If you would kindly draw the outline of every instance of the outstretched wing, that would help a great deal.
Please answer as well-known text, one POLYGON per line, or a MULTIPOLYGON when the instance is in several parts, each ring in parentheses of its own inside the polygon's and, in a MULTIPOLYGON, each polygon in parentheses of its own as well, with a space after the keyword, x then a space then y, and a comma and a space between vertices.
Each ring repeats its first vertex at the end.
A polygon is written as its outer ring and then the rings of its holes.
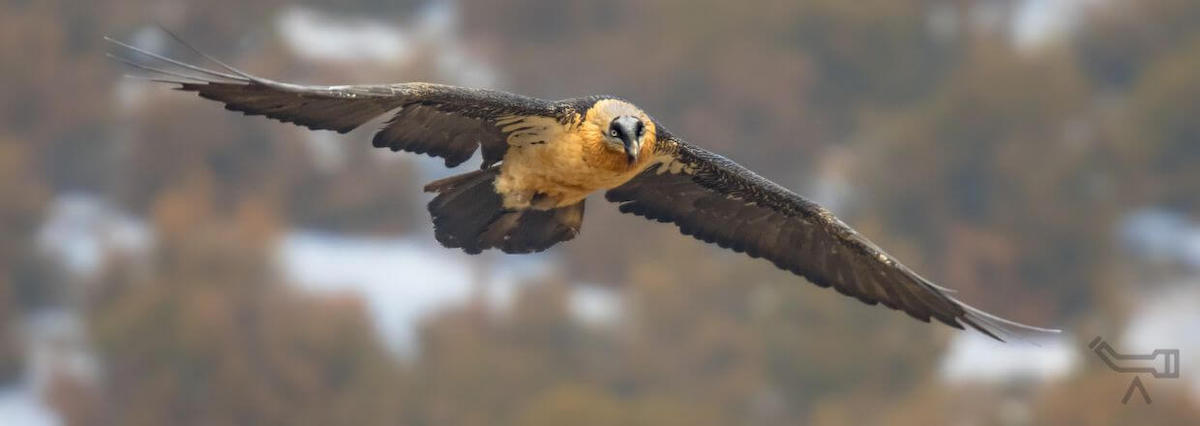
POLYGON ((935 285, 897 261, 823 208, 727 159, 674 138, 665 133, 655 151, 660 161, 627 183, 606 193, 607 200, 620 203, 619 210, 662 222, 674 223, 682 233, 756 258, 761 257, 822 287, 830 287, 870 305, 878 303, 902 311, 926 323, 932 318, 956 328, 970 326, 998 340, 1031 331, 1055 332, 1012 322, 989 314, 960 302, 951 296, 952 290, 935 285))
POLYGON ((224 103, 226 109, 242 112, 247 115, 259 115, 317 130, 334 130, 342 134, 390 111, 396 111, 390 120, 373 137, 373 146, 443 157, 447 167, 454 167, 469 159, 477 149, 482 149, 483 169, 500 161, 507 149, 507 135, 494 123, 503 117, 524 116, 563 117, 565 107, 549 101, 498 91, 425 83, 405 83, 382 85, 307 86, 279 82, 247 74, 209 57, 204 56, 220 65, 225 71, 210 70, 164 57, 108 38, 115 45, 141 55, 146 61, 140 62, 119 56, 110 56, 133 67, 163 76, 151 80, 177 84, 179 90, 194 92, 202 97, 224 103))

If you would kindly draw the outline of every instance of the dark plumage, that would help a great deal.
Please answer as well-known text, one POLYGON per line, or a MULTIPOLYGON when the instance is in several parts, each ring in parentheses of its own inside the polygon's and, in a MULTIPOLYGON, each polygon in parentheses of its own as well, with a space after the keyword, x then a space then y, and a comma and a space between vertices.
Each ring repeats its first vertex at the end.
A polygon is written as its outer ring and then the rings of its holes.
POLYGON ((584 201, 565 207, 542 210, 537 209, 507 210, 502 207, 502 197, 494 189, 494 179, 500 174, 497 166, 443 179, 426 184, 424 191, 439 193, 428 205, 433 221, 436 239, 446 248, 460 248, 470 254, 477 254, 486 249, 498 248, 507 253, 521 253, 540 252, 559 242, 572 239, 578 232, 582 224, 584 201))
POLYGON ((316 129, 348 132, 379 116, 393 114, 373 138, 373 146, 441 157, 448 167, 458 166, 481 149, 483 162, 480 170, 429 183, 424 190, 438 194, 428 205, 439 243, 474 254, 493 247, 512 254, 541 251, 578 234, 583 216, 583 198, 602 190, 609 201, 619 203, 619 211, 677 225, 682 234, 769 261, 822 287, 829 287, 871 305, 879 303, 925 322, 933 319, 956 328, 970 326, 998 340, 1026 332, 1053 332, 997 318, 956 300, 949 290, 928 281, 894 259, 823 208, 721 156, 686 143, 628 102, 604 95, 553 102, 499 91, 423 83, 340 86, 301 86, 254 77, 214 60, 226 71, 213 71, 180 62, 113 41, 152 60, 152 65, 116 58, 137 68, 167 76, 155 79, 225 104, 225 108, 316 129))

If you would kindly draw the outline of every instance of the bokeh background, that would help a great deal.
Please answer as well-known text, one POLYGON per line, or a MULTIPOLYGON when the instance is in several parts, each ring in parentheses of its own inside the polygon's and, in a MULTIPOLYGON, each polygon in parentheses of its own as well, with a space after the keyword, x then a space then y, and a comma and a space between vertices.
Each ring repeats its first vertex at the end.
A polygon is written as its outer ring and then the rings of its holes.
POLYGON ((1200 2, 1192 0, 833 0, 738 2, 724 0, 614 1, 127 1, 6 0, 0 10, 0 422, 6 425, 319 424, 491 425, 1200 424, 1200 167, 1200 2), (369 148, 370 128, 339 136, 246 117, 160 85, 120 77, 129 70, 105 58, 105 34, 172 57, 201 61, 155 28, 155 22, 173 29, 196 46, 247 71, 274 79, 330 84, 421 80, 504 89, 554 99, 606 92, 633 100, 677 132, 825 205, 924 275, 958 290, 964 300, 1005 317, 1066 330, 1060 337, 1007 345, 863 305, 756 261, 680 236, 673 227, 622 215, 600 198, 592 200, 581 236, 542 255, 467 255, 435 245, 419 187, 448 173, 437 160, 369 148), (1120 402, 1133 375, 1110 372, 1086 347, 1098 335, 1125 352, 1180 348, 1184 375, 1177 380, 1142 377, 1154 403, 1120 402))

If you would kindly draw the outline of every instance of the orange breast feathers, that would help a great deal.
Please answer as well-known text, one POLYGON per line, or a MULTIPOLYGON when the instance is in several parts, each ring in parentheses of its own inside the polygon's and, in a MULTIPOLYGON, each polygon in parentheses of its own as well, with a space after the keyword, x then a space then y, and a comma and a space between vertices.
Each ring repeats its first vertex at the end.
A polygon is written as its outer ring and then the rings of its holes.
POLYGON ((579 202, 592 192, 609 189, 625 183, 654 162, 655 126, 644 113, 627 102, 612 100, 599 101, 583 116, 567 124, 551 123, 549 119, 514 118, 501 123, 503 128, 524 129, 537 129, 532 132, 524 130, 509 137, 510 148, 501 164, 502 171, 496 182, 496 190, 505 196, 505 205, 509 208, 524 208, 536 197, 549 198, 552 206, 565 206, 579 202), (646 129, 642 137, 638 160, 633 164, 629 164, 624 151, 611 148, 605 141, 605 134, 612 119, 624 115, 632 115, 642 120, 646 129))

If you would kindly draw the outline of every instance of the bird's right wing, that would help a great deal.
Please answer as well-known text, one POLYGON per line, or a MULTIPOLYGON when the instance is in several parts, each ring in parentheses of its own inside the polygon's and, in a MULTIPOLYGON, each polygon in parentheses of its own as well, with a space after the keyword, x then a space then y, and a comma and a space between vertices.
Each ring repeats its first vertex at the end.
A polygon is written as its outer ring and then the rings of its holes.
POLYGON ((675 224, 683 234, 755 257, 761 257, 822 287, 832 287, 841 293, 871 305, 878 303, 904 312, 921 321, 936 320, 956 328, 972 327, 996 339, 1019 338, 1025 334, 1057 331, 1029 326, 1002 319, 958 301, 950 290, 936 285, 917 274, 845 224, 825 209, 725 158, 672 137, 664 131, 656 149, 659 162, 626 183, 607 192, 606 199, 619 203, 619 211, 675 224))
POLYGON ((507 148, 507 133, 495 122, 506 118, 530 116, 566 117, 565 106, 544 100, 501 91, 469 88, 427 83, 405 83, 380 85, 309 86, 279 82, 247 74, 204 55, 223 67, 224 71, 211 70, 172 59, 114 40, 105 38, 116 46, 144 58, 144 62, 110 54, 115 59, 141 70, 162 75, 151 80, 179 85, 178 90, 194 92, 204 98, 224 103, 226 109, 266 117, 316 130, 333 130, 342 134, 390 111, 397 112, 373 137, 373 146, 443 157, 447 167, 454 167, 470 158, 477 149, 482 149, 483 168, 502 160, 507 148))

